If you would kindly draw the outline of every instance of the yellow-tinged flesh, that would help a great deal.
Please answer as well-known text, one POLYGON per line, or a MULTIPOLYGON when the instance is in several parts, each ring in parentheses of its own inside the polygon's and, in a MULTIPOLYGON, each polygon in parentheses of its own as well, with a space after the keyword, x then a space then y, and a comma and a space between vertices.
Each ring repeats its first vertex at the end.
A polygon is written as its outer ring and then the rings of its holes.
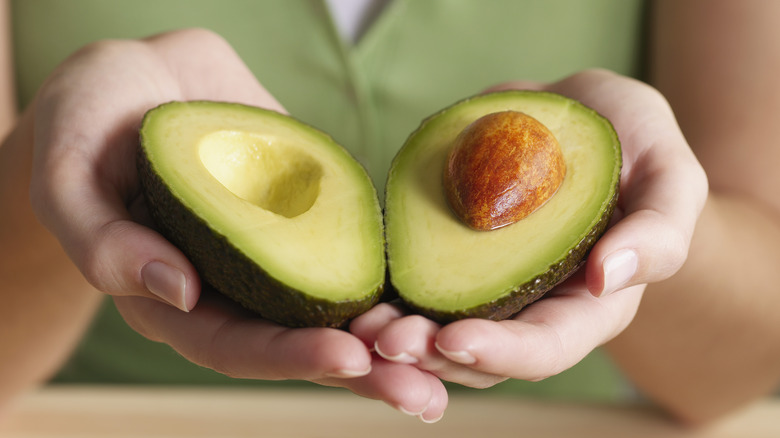
POLYGON ((618 175, 615 168, 615 136, 605 119, 593 118, 594 112, 579 106, 573 107, 564 100, 541 96, 528 95, 523 97, 487 97, 456 106, 429 120, 415 133, 393 164, 388 182, 387 217, 388 256, 392 281, 404 297, 417 305, 447 311, 466 309, 498 299, 547 270, 550 265, 563 258, 589 231, 600 218, 618 175), (460 222, 449 210, 442 189, 442 174, 447 152, 454 139, 465 126, 483 115, 501 110, 515 110, 527 113, 547 126, 559 141, 567 167, 567 174, 557 193, 541 208, 515 224, 494 231, 475 231, 460 222))
POLYGON ((290 147, 267 135, 237 131, 216 131, 205 136, 200 140, 199 151, 201 160, 206 169, 229 190, 239 197, 264 209, 291 219, 309 210, 320 194, 320 182, 323 173, 322 165, 302 148, 290 147))
POLYGON ((265 271, 285 284, 314 296, 335 301, 358 299, 377 288, 384 278, 384 260, 381 217, 374 190, 363 169, 328 137, 291 119, 269 112, 254 113, 241 107, 210 109, 206 103, 196 110, 167 112, 158 115, 148 127, 147 138, 153 138, 161 147, 147 146, 147 154, 153 166, 180 200, 216 232, 228 238, 232 245, 259 264, 265 271))

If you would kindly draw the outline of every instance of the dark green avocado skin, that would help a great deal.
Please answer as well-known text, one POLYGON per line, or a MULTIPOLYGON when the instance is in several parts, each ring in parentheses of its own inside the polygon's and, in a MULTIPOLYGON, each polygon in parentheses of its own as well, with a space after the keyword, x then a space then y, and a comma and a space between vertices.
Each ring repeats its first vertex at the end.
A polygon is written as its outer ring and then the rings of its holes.
POLYGON ((361 300, 334 302, 313 297, 288 286, 274 278, 228 242, 225 237, 216 233, 179 201, 154 170, 146 156, 142 144, 137 153, 137 166, 140 182, 149 212, 159 232, 182 251, 194 265, 203 280, 220 293, 263 318, 288 327, 344 327, 350 320, 371 308, 379 301, 384 289, 384 285, 361 300))
MULTIPOLYGON (((550 266, 545 272, 499 299, 475 307, 453 311, 447 311, 417 306, 412 301, 405 301, 405 305, 413 311, 441 324, 445 324, 467 318, 478 318, 498 321, 510 318, 528 305, 542 298, 549 291, 575 273, 585 262, 590 251, 595 243, 606 231, 617 203, 617 189, 599 222, 594 226, 589 234, 584 238, 563 258, 550 266)), ((392 276, 388 284, 392 289, 392 276)))

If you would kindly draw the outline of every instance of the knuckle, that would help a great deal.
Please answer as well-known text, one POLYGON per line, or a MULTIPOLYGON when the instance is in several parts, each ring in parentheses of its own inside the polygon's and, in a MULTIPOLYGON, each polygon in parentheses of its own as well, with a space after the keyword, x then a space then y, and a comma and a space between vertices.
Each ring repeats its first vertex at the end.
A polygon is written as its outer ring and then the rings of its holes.
POLYGON ((653 281, 660 281, 673 275, 687 260, 693 230, 681 225, 678 218, 672 218, 664 212, 649 209, 635 213, 647 230, 641 244, 640 254, 640 268, 644 273, 644 280, 653 281))
POLYGON ((193 27, 176 31, 180 36, 188 38, 196 39, 200 41, 223 44, 225 41, 221 35, 214 31, 206 28, 198 27, 193 27))
POLYGON ((45 86, 56 82, 60 75, 56 73, 67 71, 74 63, 88 62, 111 63, 126 56, 128 49, 138 45, 137 41, 126 39, 101 39, 89 43, 81 47, 72 54, 58 69, 50 78, 54 79, 44 86, 43 91, 45 92, 47 88, 55 89, 55 87, 47 87, 45 86))
POLYGON ((218 50, 222 50, 229 45, 226 39, 216 32, 207 28, 197 27, 191 27, 171 31, 160 35, 156 38, 151 39, 150 41, 159 41, 159 42, 176 44, 185 42, 198 47, 201 51, 218 50))
POLYGON ((54 196, 52 195, 53 191, 53 184, 51 184, 51 179, 45 178, 36 178, 34 174, 29 187, 28 197, 32 210, 36 217, 43 225, 48 227, 50 222, 49 217, 50 206, 53 205, 54 196))
POLYGON ((114 291, 107 279, 106 259, 102 243, 96 242, 84 249, 80 254, 76 256, 75 261, 86 280, 94 287, 102 292, 111 294, 114 291))
POLYGON ((604 68, 596 67, 590 67, 592 68, 587 68, 578 73, 575 74, 576 77, 578 75, 582 77, 605 78, 609 78, 614 77, 618 75, 612 71, 604 68))
POLYGON ((131 295, 141 289, 140 268, 138 272, 138 278, 125 278, 128 266, 132 267, 133 263, 128 263, 127 257, 130 257, 126 251, 122 251, 120 243, 123 239, 122 234, 126 232, 127 226, 121 221, 107 223, 90 234, 89 241, 84 243, 83 247, 75 257, 75 262, 88 282, 100 291, 112 295, 131 295))
POLYGON ((425 327, 435 323, 425 317, 421 315, 414 314, 412 315, 408 315, 403 318, 404 321, 411 326, 418 327, 425 327))
POLYGON ((663 258, 665 270, 671 273, 676 272, 684 263, 687 259, 691 236, 678 227, 668 224, 667 226, 665 243, 664 248, 665 257, 663 258))

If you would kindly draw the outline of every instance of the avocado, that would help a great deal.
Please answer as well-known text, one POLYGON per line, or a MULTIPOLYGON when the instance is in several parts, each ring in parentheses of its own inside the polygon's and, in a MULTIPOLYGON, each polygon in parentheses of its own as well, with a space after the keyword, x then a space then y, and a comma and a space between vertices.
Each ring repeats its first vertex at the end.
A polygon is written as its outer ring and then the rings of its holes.
POLYGON ((291 327, 340 327, 378 302, 384 290, 386 267, 382 213, 375 188, 364 169, 349 153, 326 134, 289 116, 268 110, 234 103, 193 101, 165 103, 148 111, 142 121, 137 165, 142 189, 152 218, 160 232, 189 258, 205 282, 218 291, 266 319, 291 327))
MULTIPOLYGON (((472 317, 499 320, 509 318, 574 273, 583 263, 589 251, 606 229, 617 201, 622 161, 620 142, 611 123, 593 110, 576 101, 554 93, 533 91, 500 91, 463 100, 427 118, 410 136, 393 160, 386 183, 385 214, 388 266, 390 285, 411 309, 441 323, 472 317), (519 112, 533 118, 549 129, 559 145, 565 166, 565 176, 551 196, 526 216, 497 228, 478 229, 463 221, 453 210, 446 186, 449 159, 460 134, 481 117, 506 111, 519 112)), ((500 154, 489 154, 492 162, 471 166, 485 173, 464 186, 477 186, 480 179, 501 177, 523 179, 516 165, 506 167, 500 154)), ((459 169, 468 169, 470 164, 460 164, 459 169)), ((457 183, 469 178, 459 177, 457 183)))

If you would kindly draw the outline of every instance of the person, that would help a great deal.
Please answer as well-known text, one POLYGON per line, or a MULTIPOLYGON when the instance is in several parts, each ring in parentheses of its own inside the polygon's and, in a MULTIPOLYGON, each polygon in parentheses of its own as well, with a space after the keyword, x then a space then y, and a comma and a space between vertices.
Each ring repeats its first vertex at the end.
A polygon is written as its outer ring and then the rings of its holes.
MULTIPOLYGON (((483 389, 509 379, 538 381, 568 370, 601 345, 641 392, 681 421, 694 425, 713 420, 773 390, 778 382, 778 328, 771 310, 778 305, 776 264, 780 258, 778 175, 771 167, 780 159, 773 120, 780 92, 774 77, 777 3, 754 0, 655 1, 649 7, 647 64, 639 56, 643 4, 621 1, 499 2, 493 4, 391 1, 357 47, 347 48, 337 39, 322 2, 198 2, 199 7, 174 1, 124 3, 122 14, 110 9, 122 3, 69 1, 66 10, 55 2, 12 2, 13 41, 4 45, 3 108, 14 108, 11 96, 17 95, 24 110, 17 117, 3 112, 3 126, 13 126, 0 151, 0 228, 2 295, 5 303, 0 308, 0 404, 57 374, 89 329, 106 293, 130 328, 198 365, 239 380, 302 380, 342 387, 433 422, 447 410, 447 381, 483 389), (323 127, 363 161, 377 184, 404 136, 426 115, 458 99, 485 89, 528 88, 554 91, 582 101, 613 121, 625 151, 617 220, 591 252, 579 275, 507 321, 466 320, 441 326, 386 302, 354 320, 347 331, 320 328, 290 329, 239 313, 235 307, 205 290, 185 256, 153 230, 140 195, 134 165, 137 126, 144 111, 164 101, 205 99, 234 101, 288 112, 323 127), (82 48, 63 59, 74 45, 50 43, 69 37, 82 48), (77 30, 69 17, 82 19, 77 30)), ((145 366, 112 337, 101 344, 115 349, 126 370, 145 366)), ((111 374, 115 368, 98 365, 90 370, 111 374)))

